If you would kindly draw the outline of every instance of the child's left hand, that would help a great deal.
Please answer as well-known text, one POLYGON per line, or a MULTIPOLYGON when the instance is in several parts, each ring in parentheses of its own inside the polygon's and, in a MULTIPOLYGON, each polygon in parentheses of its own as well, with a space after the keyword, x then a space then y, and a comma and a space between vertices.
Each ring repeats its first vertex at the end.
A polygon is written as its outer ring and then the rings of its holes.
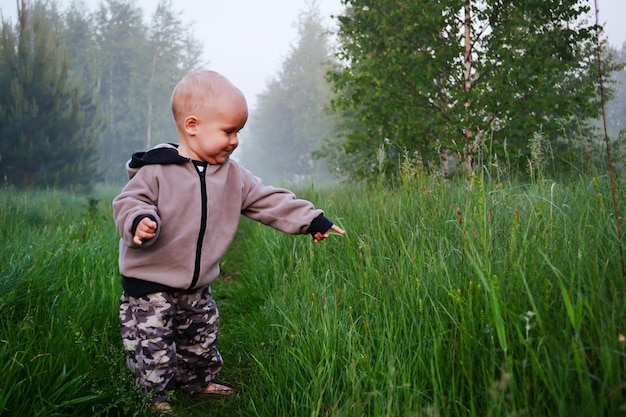
POLYGON ((336 225, 332 225, 330 229, 324 233, 318 232, 313 236, 314 240, 314 243, 317 243, 324 239, 329 237, 331 233, 329 232, 333 231, 341 235, 345 235, 345 231, 336 225))

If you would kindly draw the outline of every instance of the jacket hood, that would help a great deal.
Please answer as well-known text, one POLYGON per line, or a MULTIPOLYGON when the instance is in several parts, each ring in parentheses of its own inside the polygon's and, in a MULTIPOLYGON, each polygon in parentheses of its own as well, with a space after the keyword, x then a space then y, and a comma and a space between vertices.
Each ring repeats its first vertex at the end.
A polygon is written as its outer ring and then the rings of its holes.
POLYGON ((181 164, 189 162, 191 160, 180 155, 177 150, 177 145, 173 144, 160 144, 145 152, 138 152, 133 154, 126 167, 129 180, 132 179, 140 168, 147 165, 160 165, 181 164))
POLYGON ((137 169, 146 165, 159 164, 163 165, 168 164, 177 164, 189 162, 189 158, 180 156, 177 150, 177 145, 173 144, 161 144, 145 152, 138 152, 133 154, 127 166, 132 169, 137 169))

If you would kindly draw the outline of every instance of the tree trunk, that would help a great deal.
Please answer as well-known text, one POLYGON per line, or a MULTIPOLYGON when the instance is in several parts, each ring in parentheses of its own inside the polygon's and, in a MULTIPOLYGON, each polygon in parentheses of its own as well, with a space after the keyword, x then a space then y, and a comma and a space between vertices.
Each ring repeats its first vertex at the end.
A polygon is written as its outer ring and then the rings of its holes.
POLYGON ((157 57, 157 52, 155 51, 152 58, 152 63, 151 74, 149 82, 148 103, 147 125, 146 138, 146 149, 150 149, 151 145, 151 133, 153 114, 153 96, 152 91, 154 83, 155 78, 157 57))
MULTIPOLYGON (((464 0, 464 41, 465 45, 464 66, 464 91, 467 95, 471 92, 472 88, 471 72, 472 66, 472 50, 471 27, 472 23, 471 8, 471 0, 464 0)), ((469 124, 469 109, 471 105, 469 97, 465 103, 466 113, 466 125, 464 131, 465 146, 464 155, 466 172, 469 174, 473 174, 472 161, 473 150, 472 135, 472 130, 469 124)))

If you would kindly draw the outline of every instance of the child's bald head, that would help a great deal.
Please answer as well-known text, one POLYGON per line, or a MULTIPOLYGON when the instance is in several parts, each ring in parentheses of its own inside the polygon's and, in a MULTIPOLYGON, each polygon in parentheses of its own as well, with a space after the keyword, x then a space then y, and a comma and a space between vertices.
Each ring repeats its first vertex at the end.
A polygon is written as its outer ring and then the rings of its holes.
POLYGON ((173 91, 171 98, 171 106, 174 118, 179 127, 186 117, 191 114, 203 113, 210 109, 214 109, 221 100, 235 100, 247 108, 246 100, 242 92, 227 79, 219 73, 212 71, 204 70, 189 74, 182 79, 176 86, 173 91))

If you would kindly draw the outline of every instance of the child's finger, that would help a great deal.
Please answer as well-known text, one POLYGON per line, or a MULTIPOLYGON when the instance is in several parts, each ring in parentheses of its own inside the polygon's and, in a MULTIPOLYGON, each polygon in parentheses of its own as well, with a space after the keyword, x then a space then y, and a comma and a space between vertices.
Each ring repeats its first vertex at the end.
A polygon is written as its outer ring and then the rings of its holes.
POLYGON ((334 226, 331 226, 331 230, 336 232, 342 235, 346 234, 345 233, 345 231, 343 229, 336 225, 332 225, 334 226))

